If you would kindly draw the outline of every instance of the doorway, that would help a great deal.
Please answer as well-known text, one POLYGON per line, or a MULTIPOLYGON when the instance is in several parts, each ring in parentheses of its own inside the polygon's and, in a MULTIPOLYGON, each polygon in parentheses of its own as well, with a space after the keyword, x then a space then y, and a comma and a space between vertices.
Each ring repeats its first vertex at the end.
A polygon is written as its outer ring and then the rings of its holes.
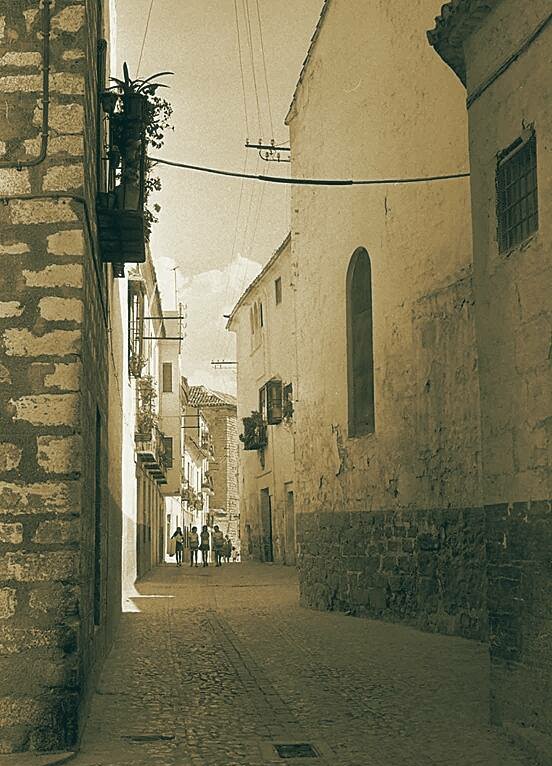
POLYGON ((262 561, 269 562, 273 561, 272 519, 271 499, 268 488, 261 489, 260 496, 261 535, 261 555, 262 561))
POLYGON ((286 532, 285 547, 285 564, 294 566, 296 562, 296 541, 295 520, 294 499, 293 484, 285 484, 285 528, 286 532))

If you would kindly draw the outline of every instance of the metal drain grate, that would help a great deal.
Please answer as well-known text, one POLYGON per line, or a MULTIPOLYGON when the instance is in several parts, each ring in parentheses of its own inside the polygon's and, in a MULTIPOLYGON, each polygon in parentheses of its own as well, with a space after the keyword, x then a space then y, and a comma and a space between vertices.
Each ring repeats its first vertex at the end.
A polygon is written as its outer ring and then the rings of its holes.
POLYGON ((131 741, 141 743, 145 743, 163 741, 170 741, 175 739, 175 735, 151 734, 145 734, 141 735, 137 734, 138 735, 125 735, 121 738, 131 741))
POLYGON ((311 744, 305 743, 295 743, 293 744, 277 744, 273 746, 281 759, 306 758, 319 758, 319 753, 311 744))

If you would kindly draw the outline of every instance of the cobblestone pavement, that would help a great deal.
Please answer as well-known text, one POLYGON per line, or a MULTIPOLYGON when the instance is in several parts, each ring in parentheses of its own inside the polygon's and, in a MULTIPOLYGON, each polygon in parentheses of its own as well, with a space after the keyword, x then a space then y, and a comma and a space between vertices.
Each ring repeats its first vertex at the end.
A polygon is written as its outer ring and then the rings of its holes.
POLYGON ((311 764, 330 766, 519 766, 523 763, 502 735, 487 724, 488 664, 485 647, 467 640, 423 633, 401 626, 299 608, 294 570, 277 566, 233 563, 220 569, 161 567, 138 586, 140 595, 128 603, 141 611, 125 613, 117 642, 108 660, 92 704, 80 754, 73 763, 77 766, 263 766, 270 764, 311 764), (311 743, 319 752, 318 758, 283 759, 274 751, 273 743, 311 743))

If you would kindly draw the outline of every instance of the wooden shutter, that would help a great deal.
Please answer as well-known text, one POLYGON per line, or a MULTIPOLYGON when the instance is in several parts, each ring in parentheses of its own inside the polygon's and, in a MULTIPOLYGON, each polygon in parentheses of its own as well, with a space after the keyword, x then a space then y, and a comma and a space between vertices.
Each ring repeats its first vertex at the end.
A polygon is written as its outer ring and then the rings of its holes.
POLYGON ((270 381, 266 384, 267 400, 267 421, 269 425, 279 424, 283 418, 282 382, 283 381, 275 379, 270 381))

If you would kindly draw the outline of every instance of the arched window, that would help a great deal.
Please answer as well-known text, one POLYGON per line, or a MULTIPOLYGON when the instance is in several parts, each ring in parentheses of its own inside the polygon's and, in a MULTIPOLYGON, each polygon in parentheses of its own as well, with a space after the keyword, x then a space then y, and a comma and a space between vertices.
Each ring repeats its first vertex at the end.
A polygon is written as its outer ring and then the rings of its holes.
POLYGON ((373 343, 371 266, 368 252, 363 248, 358 248, 352 256, 347 273, 347 322, 348 378, 348 419, 350 436, 373 433, 375 429, 374 394, 373 343))

